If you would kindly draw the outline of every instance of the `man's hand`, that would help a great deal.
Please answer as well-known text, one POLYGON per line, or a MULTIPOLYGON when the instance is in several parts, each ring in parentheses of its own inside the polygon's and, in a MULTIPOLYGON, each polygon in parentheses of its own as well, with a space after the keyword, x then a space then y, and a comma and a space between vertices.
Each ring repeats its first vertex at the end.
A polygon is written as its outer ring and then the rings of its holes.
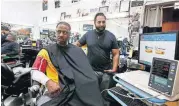
POLYGON ((104 72, 113 73, 117 72, 111 69, 109 70, 104 70, 104 72))
POLYGON ((55 82, 51 80, 48 80, 46 84, 47 88, 49 93, 53 94, 54 93, 62 91, 61 90, 61 89, 58 83, 55 82))

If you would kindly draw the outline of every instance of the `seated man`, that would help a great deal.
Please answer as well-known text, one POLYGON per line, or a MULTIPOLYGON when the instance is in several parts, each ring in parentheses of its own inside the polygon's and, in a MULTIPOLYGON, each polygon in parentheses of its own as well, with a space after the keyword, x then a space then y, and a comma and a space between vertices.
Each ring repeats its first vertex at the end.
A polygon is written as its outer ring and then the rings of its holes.
POLYGON ((4 26, 1 25, 1 45, 6 42, 6 38, 10 31, 8 27, 4 26))
POLYGON ((40 106, 104 106, 103 103, 102 97, 100 93, 97 77, 92 69, 86 56, 82 49, 71 44, 68 44, 68 39, 70 35, 71 26, 67 23, 65 22, 61 22, 57 24, 56 29, 56 35, 57 43, 48 46, 40 51, 37 56, 32 68, 32 79, 40 83, 45 86, 46 86, 47 90, 42 97, 40 97, 37 101, 37 105, 40 106))
POLYGON ((18 55, 19 53, 19 46, 17 42, 16 41, 16 37, 15 33, 13 33, 11 32, 6 38, 6 42, 1 45, 1 55, 6 56, 6 55, 9 56, 14 55, 18 55))

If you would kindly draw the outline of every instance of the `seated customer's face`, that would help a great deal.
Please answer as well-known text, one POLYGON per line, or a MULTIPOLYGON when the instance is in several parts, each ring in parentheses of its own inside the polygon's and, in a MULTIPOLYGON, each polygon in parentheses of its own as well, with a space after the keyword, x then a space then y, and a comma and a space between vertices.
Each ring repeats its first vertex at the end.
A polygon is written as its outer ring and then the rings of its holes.
POLYGON ((8 35, 6 38, 6 40, 10 41, 14 41, 13 38, 13 36, 12 35, 8 35))
POLYGON ((66 45, 69 37, 70 32, 68 31, 70 31, 68 26, 61 24, 57 26, 59 27, 56 28, 56 34, 57 42, 61 45, 63 46, 66 45))

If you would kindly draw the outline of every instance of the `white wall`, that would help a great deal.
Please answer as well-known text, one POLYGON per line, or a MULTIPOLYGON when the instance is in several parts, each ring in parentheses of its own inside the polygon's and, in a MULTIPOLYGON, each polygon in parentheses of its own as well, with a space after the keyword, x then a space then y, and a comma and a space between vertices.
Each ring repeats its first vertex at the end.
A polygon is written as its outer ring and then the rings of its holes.
POLYGON ((33 38, 37 39, 38 37, 39 39, 40 33, 35 29, 38 29, 39 25, 40 16, 41 12, 41 0, 2 0, 1 3, 2 3, 1 6, 2 6, 1 9, 1 22, 4 22, 12 24, 16 24, 26 26, 30 26, 35 28, 32 29, 33 33, 33 38))
POLYGON ((32 26, 37 23, 38 23, 40 17, 41 9, 40 11, 41 5, 40 7, 41 1, 37 0, 38 1, 31 0, 33 1, 27 0, 2 0, 2 4, 1 7, 2 5, 1 16, 1 21, 3 22, 14 23, 12 24, 28 25, 32 26))
MULTIPOLYGON (((94 19, 94 16, 96 13, 97 12, 91 13, 90 12, 90 9, 94 9, 97 8, 102 7, 101 0, 81 0, 80 2, 74 3, 72 5, 71 0, 61 0, 62 5, 61 6, 63 7, 57 8, 55 10, 55 5, 53 0, 49 0, 48 3, 48 10, 42 11, 40 22, 41 29, 42 28, 56 29, 55 28, 56 24, 59 20, 60 21, 61 12, 65 12, 68 14, 72 15, 72 18, 70 19, 66 19, 65 21, 69 22, 72 28, 72 31, 76 31, 83 35, 87 31, 83 31, 83 24, 89 24, 94 25, 93 19, 94 19), (89 15, 84 17, 78 17, 77 13, 76 15, 78 9, 84 10, 90 13, 89 15), (48 19, 48 21, 47 22, 43 22, 43 17, 47 17, 48 19)), ((128 15, 128 12, 125 12, 119 13, 119 8, 116 9, 114 6, 115 6, 116 2, 120 3, 120 0, 107 0, 106 6, 107 5, 111 7, 109 7, 109 11, 106 15, 108 19, 107 22, 107 29, 109 30, 116 35, 116 38, 121 39, 125 37, 128 37, 128 18, 123 18, 125 17, 128 15), (122 18, 120 18, 121 16, 122 18)), ((94 28, 96 26, 92 27, 94 28)))
POLYGON ((63 6, 59 8, 55 8, 55 5, 53 0, 49 0, 48 3, 48 10, 42 11, 41 17, 41 21, 39 22, 42 24, 50 24, 55 23, 59 21, 60 21, 61 12, 66 12, 67 14, 71 14, 73 17, 73 19, 77 12, 77 9, 81 8, 79 9, 83 10, 84 9, 89 10, 87 9, 91 8, 99 7, 101 1, 99 0, 82 0, 79 2, 75 3, 71 3, 71 0, 60 0, 62 1, 61 5, 63 6), (46 16, 48 17, 48 21, 49 22, 43 23, 42 19, 43 21, 43 17, 44 17, 46 16))

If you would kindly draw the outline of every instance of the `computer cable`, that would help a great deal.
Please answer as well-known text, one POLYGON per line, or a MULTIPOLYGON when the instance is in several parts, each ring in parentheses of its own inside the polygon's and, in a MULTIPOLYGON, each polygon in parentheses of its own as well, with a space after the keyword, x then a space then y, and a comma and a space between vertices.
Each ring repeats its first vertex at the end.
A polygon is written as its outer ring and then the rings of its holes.
POLYGON ((157 95, 144 98, 139 98, 130 96, 131 93, 129 93, 126 95, 121 94, 113 90, 109 89, 104 89, 101 93, 101 94, 105 91, 110 91, 115 93, 124 97, 130 98, 134 100, 135 99, 141 100, 145 100, 157 97, 162 95, 163 94, 167 94, 168 92, 157 95))

